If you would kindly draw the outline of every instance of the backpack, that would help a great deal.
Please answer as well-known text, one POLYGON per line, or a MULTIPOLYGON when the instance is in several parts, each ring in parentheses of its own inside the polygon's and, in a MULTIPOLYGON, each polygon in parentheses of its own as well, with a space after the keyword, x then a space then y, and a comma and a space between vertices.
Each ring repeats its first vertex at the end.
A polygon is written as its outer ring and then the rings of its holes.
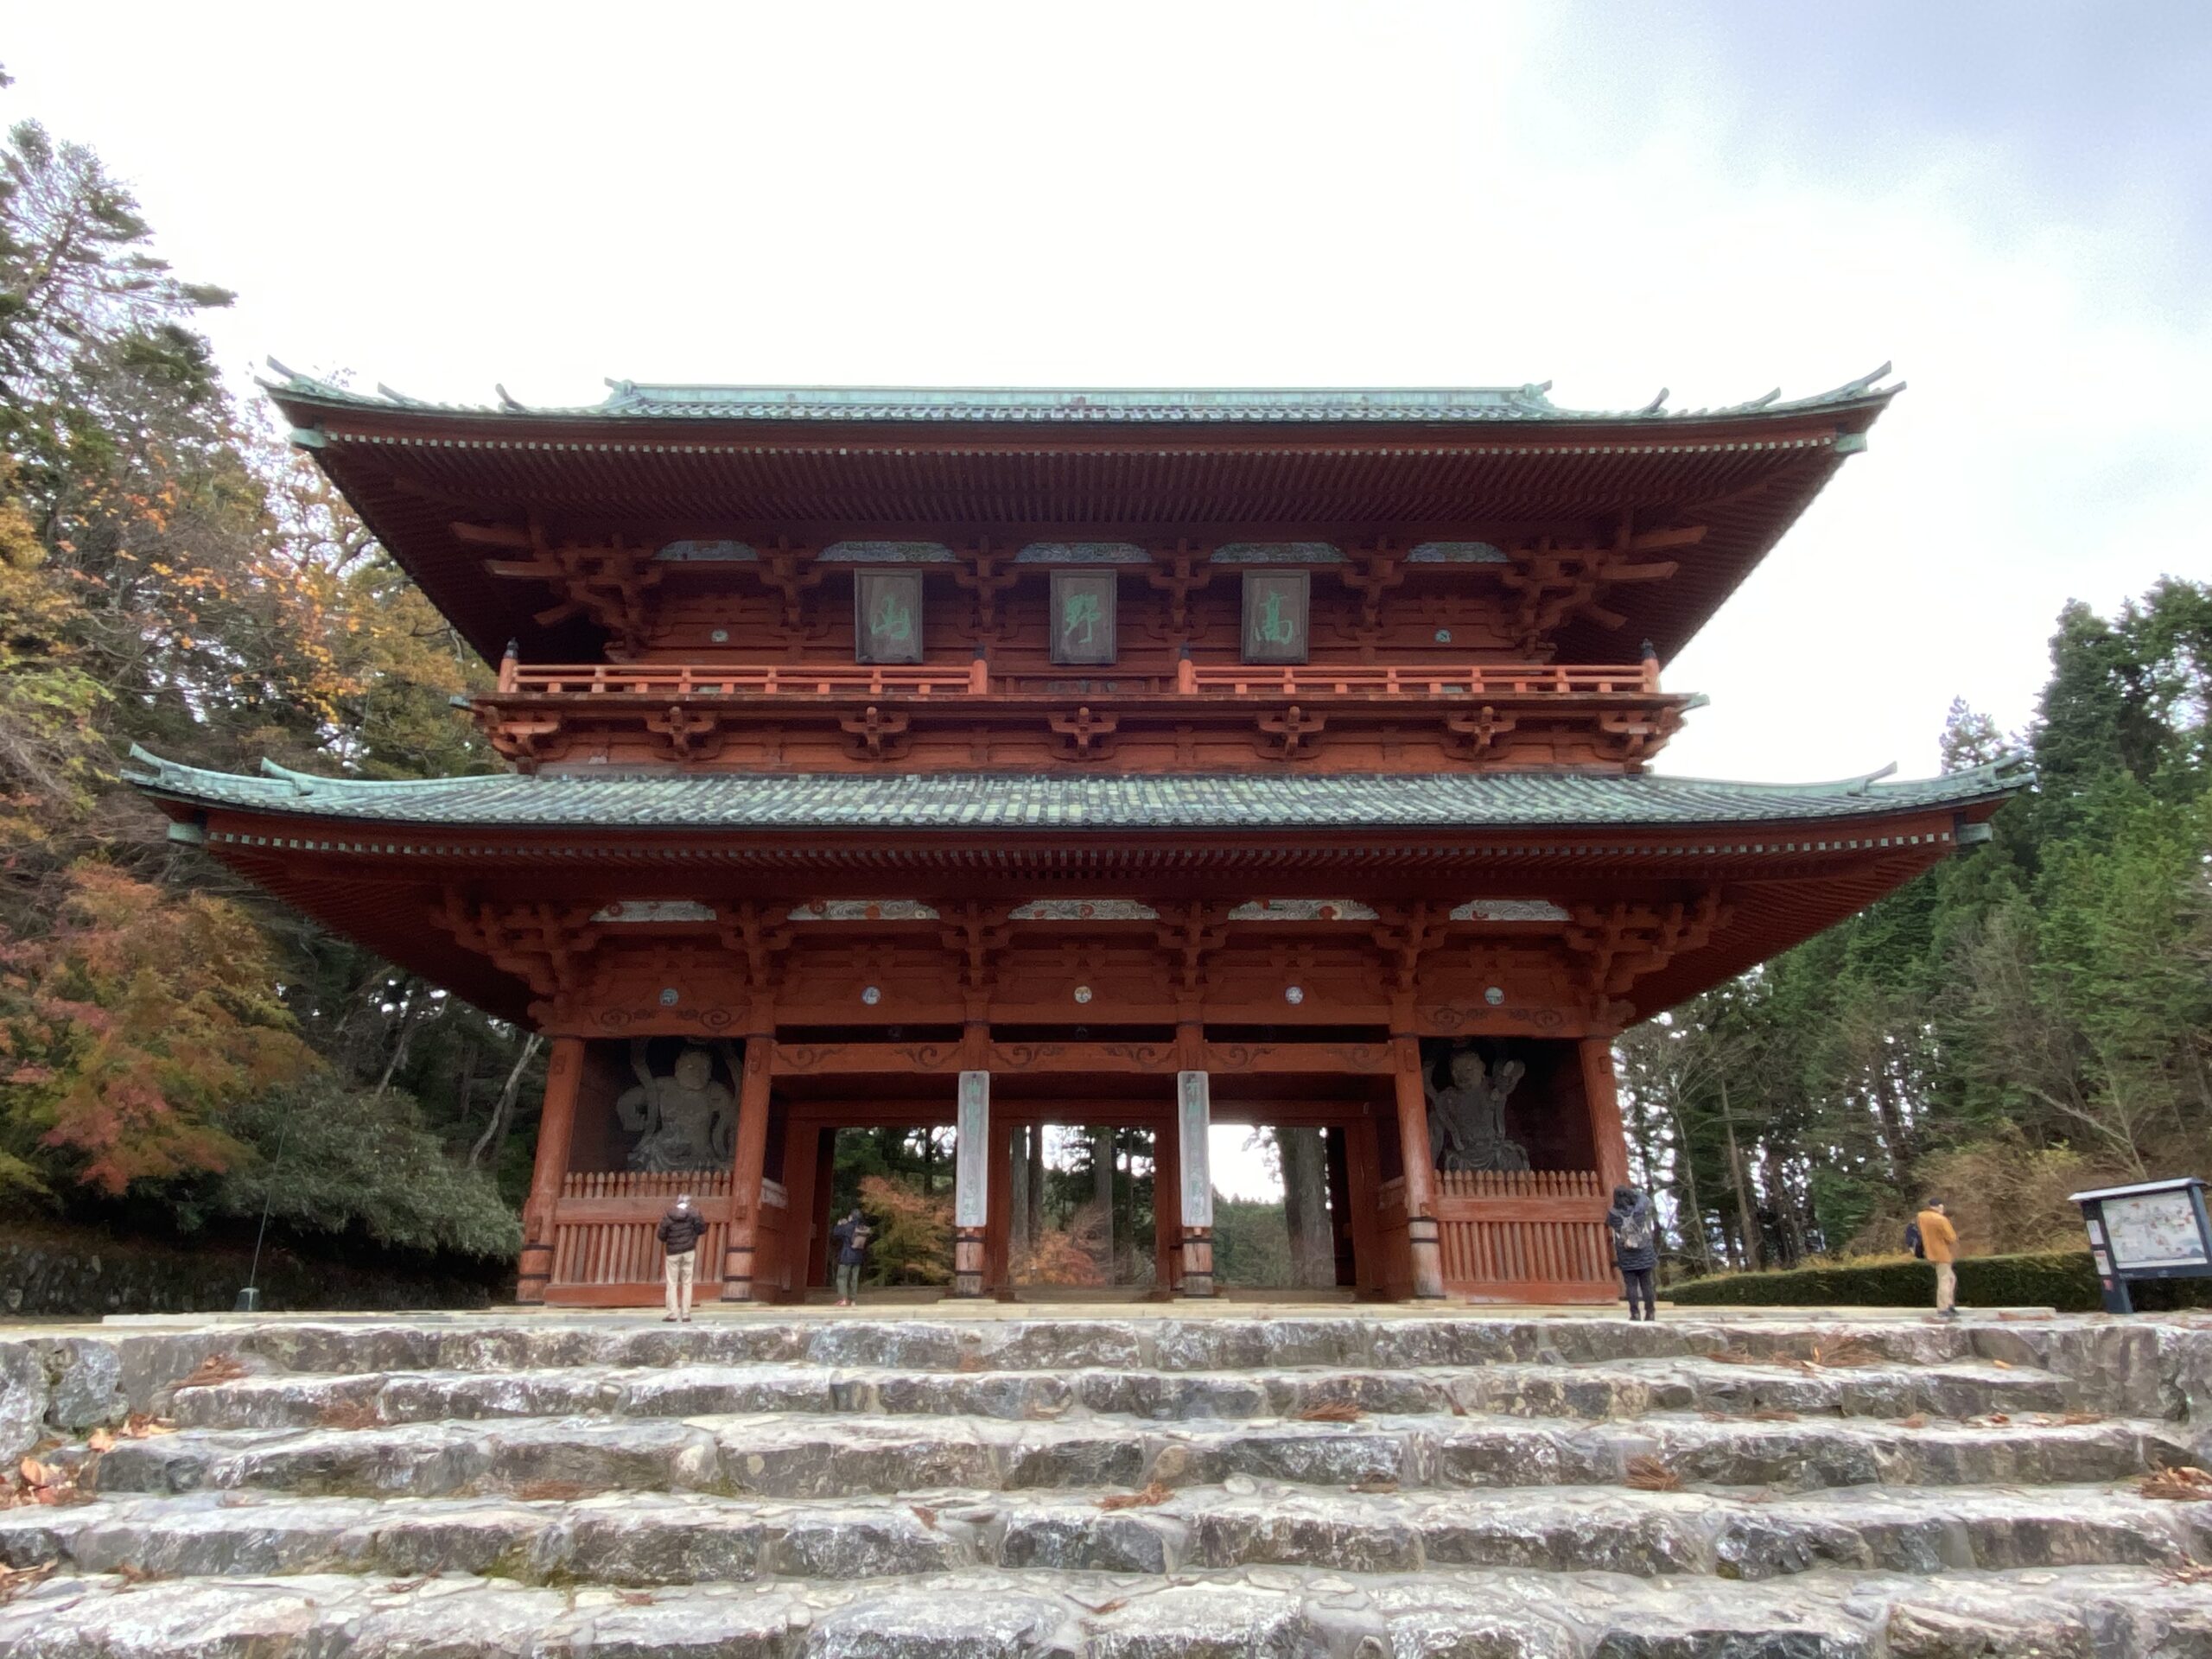
POLYGON ((1656 1230, 1653 1211, 1647 1205, 1630 1209, 1619 1227, 1618 1236, 1622 1248, 1630 1250, 1640 1250, 1649 1248, 1653 1243, 1656 1230))
POLYGON ((1924 1259, 1925 1254, 1920 1226, 1916 1220, 1908 1224, 1904 1230, 1904 1239, 1905 1246, 1916 1258, 1924 1259))

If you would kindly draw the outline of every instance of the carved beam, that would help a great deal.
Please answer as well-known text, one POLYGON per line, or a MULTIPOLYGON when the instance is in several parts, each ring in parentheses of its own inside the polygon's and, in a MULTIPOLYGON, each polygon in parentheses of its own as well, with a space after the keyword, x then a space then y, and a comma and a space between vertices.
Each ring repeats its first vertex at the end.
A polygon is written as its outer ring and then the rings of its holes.
POLYGON ((665 757, 679 761, 709 760, 719 755, 727 740, 719 718, 713 713, 672 704, 662 714, 645 716, 645 728, 660 740, 660 747, 665 757))
POLYGON ((496 709, 479 704, 471 711, 480 730, 496 751, 525 773, 535 772, 543 760, 557 758, 568 747, 564 720, 559 715, 502 715, 496 709))
POLYGON ((1326 715, 1306 715, 1298 704, 1293 704, 1279 715, 1262 715, 1255 719, 1258 734, 1255 742, 1261 754, 1278 760, 1294 760, 1311 755, 1318 747, 1318 738, 1328 721, 1326 715))
POLYGON ((1515 731, 1520 721, 1514 716, 1500 716, 1491 706, 1484 705, 1471 712, 1451 712, 1445 716, 1446 748, 1455 759, 1477 760, 1487 755, 1496 746, 1499 739, 1515 731))
POLYGON ((1111 712, 1095 714, 1088 705, 1079 706, 1072 715, 1056 713, 1048 715, 1048 728, 1060 739, 1058 758, 1072 760, 1085 760, 1107 757, 1112 753, 1120 716, 1111 712))

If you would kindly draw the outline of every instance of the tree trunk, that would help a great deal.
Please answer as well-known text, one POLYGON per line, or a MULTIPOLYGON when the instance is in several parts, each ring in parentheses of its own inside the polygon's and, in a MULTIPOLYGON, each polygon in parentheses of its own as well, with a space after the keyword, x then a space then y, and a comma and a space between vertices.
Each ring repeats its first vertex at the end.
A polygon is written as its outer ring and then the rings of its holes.
POLYGON ((1763 1266, 1758 1214, 1751 1199, 1743 1158, 1739 1147, 1726 1080, 1725 1076, 1718 1079, 1721 1109, 1738 1216, 1738 1227, 1745 1266, 1756 1272, 1763 1266))
POLYGON ((1710 1275, 1713 1267, 1710 1236, 1696 1183, 1694 1151, 1679 1111, 1669 1105, 1676 1135, 1676 1170, 1683 1185, 1688 1214, 1685 1244, 1694 1241, 1702 1271, 1710 1275))
POLYGON ((1030 1168, 1027 1154, 1027 1128, 1019 1128, 1011 1130, 1011 1154, 1008 1160, 1008 1181, 1009 1252, 1016 1259, 1027 1253, 1030 1247, 1029 1223, 1031 1210, 1028 1192, 1030 1168))
POLYGON ((524 1072, 545 1039, 534 1033, 528 1036, 493 1109, 491 1120, 471 1151, 468 1162, 473 1168, 482 1160, 488 1151, 494 1154, 504 1143, 505 1125, 512 1118, 524 1072))
POLYGON ((1094 1130, 1094 1200, 1102 1212, 1102 1262, 1107 1284, 1116 1282, 1116 1275, 1114 1198, 1115 1185, 1114 1132, 1110 1128, 1094 1130))
POLYGON ((1325 1287, 1334 1281, 1333 1243, 1327 1199, 1327 1168, 1320 1131, 1310 1128, 1277 1128, 1275 1131, 1284 1187, 1285 1217, 1289 1236, 1293 1284, 1299 1287, 1325 1287))
POLYGON ((1028 1209, 1027 1229, 1029 1237, 1033 1241, 1040 1237, 1045 1229, 1045 1203, 1046 1179, 1046 1126, 1039 1124, 1028 1128, 1026 1155, 1028 1171, 1027 1192, 1028 1209))

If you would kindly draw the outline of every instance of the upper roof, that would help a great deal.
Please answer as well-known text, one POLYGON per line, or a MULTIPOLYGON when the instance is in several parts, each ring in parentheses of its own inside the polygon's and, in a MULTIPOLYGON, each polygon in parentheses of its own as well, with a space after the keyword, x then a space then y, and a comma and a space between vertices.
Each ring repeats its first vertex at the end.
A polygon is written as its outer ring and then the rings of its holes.
POLYGON ((1634 410, 1560 408, 1548 396, 1552 382, 1473 388, 959 388, 786 386, 658 384, 609 379, 607 396, 597 404, 529 406, 499 391, 497 404, 454 404, 414 398, 381 385, 372 396, 293 371, 270 360, 283 378, 261 382, 282 404, 315 404, 331 408, 389 409, 563 420, 582 416, 728 422, 887 422, 1127 424, 1166 423, 1554 423, 1684 422, 1842 409, 1885 401, 1902 387, 1873 390, 1891 365, 1826 392, 1784 402, 1778 388, 1757 399, 1710 409, 1669 410, 1667 390, 1634 410))
POLYGON ((494 658, 512 637, 532 661, 593 660, 605 642, 590 622, 549 607, 544 588, 486 572, 487 549, 455 533, 456 521, 518 524, 535 512, 563 537, 624 536, 633 545, 705 537, 997 535, 1017 539, 1200 536, 1219 528, 1238 541, 1386 535, 1451 539, 1476 525, 1567 526, 1604 539, 1628 521, 1639 530, 1700 524, 1707 532, 1669 580, 1607 591, 1622 627, 1570 621, 1557 636, 1561 660, 1618 661, 1648 638, 1670 658, 1796 519, 1896 393, 1878 372, 1811 397, 1670 411, 1662 394, 1638 410, 1593 410, 1555 406, 1542 386, 1423 390, 943 390, 614 385, 601 404, 567 408, 442 406, 385 391, 369 396, 287 371, 266 385, 295 431, 393 555, 481 653, 494 658))
POLYGON ((1992 766, 1926 780, 1886 782, 1874 777, 1794 786, 1638 775, 1558 773, 1071 775, 996 772, 911 774, 780 774, 665 772, 630 775, 504 774, 429 780, 370 781, 317 777, 265 763, 263 777, 185 767, 134 747, 132 781, 158 798, 205 808, 408 827, 780 831, 890 828, 917 830, 1188 830, 1670 827, 1838 821, 1997 800, 2021 785, 2018 766, 1992 766))

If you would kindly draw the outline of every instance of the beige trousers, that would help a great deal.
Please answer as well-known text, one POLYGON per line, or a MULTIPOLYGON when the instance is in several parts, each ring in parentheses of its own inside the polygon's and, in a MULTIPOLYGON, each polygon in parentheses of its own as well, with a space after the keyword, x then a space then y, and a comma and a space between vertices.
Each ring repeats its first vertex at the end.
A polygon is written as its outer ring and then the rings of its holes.
POLYGON ((696 1250, 667 1255, 664 1263, 665 1305, 669 1317, 689 1319, 692 1309, 696 1250))
POLYGON ((1950 1311, 1955 1306, 1956 1281, 1955 1264, 1948 1262, 1934 1262, 1936 1291, 1936 1306, 1939 1313, 1950 1311))

